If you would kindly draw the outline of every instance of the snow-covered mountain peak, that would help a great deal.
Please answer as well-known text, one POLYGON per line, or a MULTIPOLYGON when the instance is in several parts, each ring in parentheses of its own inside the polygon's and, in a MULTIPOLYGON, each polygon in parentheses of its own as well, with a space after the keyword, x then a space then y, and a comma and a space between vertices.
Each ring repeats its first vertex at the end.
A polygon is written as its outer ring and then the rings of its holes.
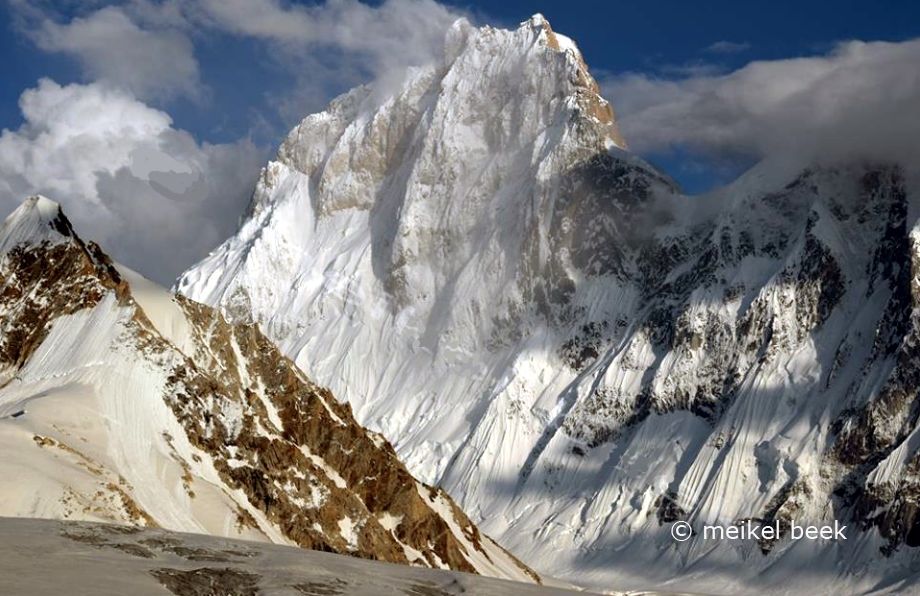
MULTIPOLYGON (((458 19, 445 35, 443 63, 410 70, 400 87, 383 89, 383 83, 360 87, 334 100, 326 111, 306 117, 282 145, 278 160, 303 172, 313 171, 332 142, 353 141, 357 135, 375 144, 361 159, 369 173, 386 170, 398 144, 414 144, 405 134, 419 125, 455 133, 468 132, 467 137, 486 125, 498 126, 489 149, 500 150, 502 137, 524 144, 538 134, 553 128, 573 129, 577 126, 595 129, 594 139, 580 138, 581 142, 603 148, 610 145, 625 146, 616 126, 612 106, 603 98, 576 45, 571 39, 555 33, 543 16, 537 15, 513 31, 489 27, 475 28, 465 19, 458 19), (362 129, 385 121, 396 128, 385 135, 362 129), (463 127, 455 127, 458 119, 449 116, 462 117, 463 127)), ((544 140, 554 144, 563 140, 564 135, 556 134, 544 140)))
POLYGON ((413 70, 398 88, 382 96, 373 86, 359 87, 333 101, 325 111, 306 117, 283 141, 276 159, 264 169, 248 217, 238 236, 217 250, 198 268, 180 278, 177 288, 214 303, 220 295, 234 295, 232 312, 257 315, 282 310, 289 297, 266 284, 243 291, 227 286, 240 268, 296 286, 303 267, 334 263, 341 253, 335 244, 368 242, 367 273, 380 287, 384 303, 356 307, 404 313, 428 328, 425 343, 432 350, 438 336, 462 337, 458 349, 482 348, 494 339, 496 325, 516 326, 522 312, 538 308, 549 318, 563 317, 567 304, 565 287, 577 276, 622 275, 632 259, 622 239, 628 225, 624 216, 639 202, 674 191, 671 182, 624 151, 610 104, 603 100, 574 43, 554 33, 544 18, 533 18, 516 29, 474 28, 461 19, 446 33, 445 63, 413 70), (464 305, 448 314, 447 303, 437 304, 441 289, 450 287, 464 305), (597 185, 597 180, 617 174, 616 184, 597 185), (482 274, 487 283, 470 284, 482 274), (468 329, 462 332, 448 330, 459 325, 468 329))
POLYGON ((416 475, 445 487, 469 512, 541 566, 604 586, 622 578, 639 590, 652 572, 663 582, 696 574, 698 591, 739 591, 719 571, 742 562, 753 578, 785 577, 783 560, 815 560, 789 542, 765 543, 756 555, 723 543, 710 558, 699 543, 677 550, 665 524, 678 520, 707 521, 830 519, 862 524, 866 543, 849 542, 831 555, 852 566, 837 579, 849 586, 850 573, 897 573, 917 555, 904 548, 920 541, 914 499, 916 475, 903 461, 920 461, 915 442, 918 414, 918 318, 910 279, 918 261, 908 188, 898 167, 837 164, 804 170, 766 162, 722 191, 705 197, 684 197, 670 180, 625 150, 575 46, 536 16, 514 30, 474 28, 461 20, 448 32, 444 64, 416 70, 384 100, 369 87, 355 89, 297 125, 262 174, 250 215, 236 235, 180 278, 177 288, 191 298, 217 306, 232 319, 256 323, 305 370, 351 404, 358 419, 389 438, 416 475), (896 553, 884 568, 870 553, 896 553))
POLYGON ((61 208, 58 203, 42 195, 33 195, 25 200, 20 207, 12 213, 10 217, 22 217, 26 213, 34 213, 39 217, 49 221, 59 216, 61 212, 61 208))
POLYGON ((59 204, 43 196, 36 195, 28 198, 15 210, 5 220, 0 228, 0 254, 4 254, 17 245, 38 245, 44 242, 59 242, 73 237, 73 230, 69 221, 63 213, 59 204))

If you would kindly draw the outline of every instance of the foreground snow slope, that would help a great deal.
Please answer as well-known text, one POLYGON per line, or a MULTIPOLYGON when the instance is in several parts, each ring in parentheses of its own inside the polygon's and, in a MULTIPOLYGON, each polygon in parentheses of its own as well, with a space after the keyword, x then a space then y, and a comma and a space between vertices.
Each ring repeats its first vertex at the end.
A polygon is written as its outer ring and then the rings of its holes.
POLYGON ((481 533, 444 492, 420 483, 409 474, 385 439, 356 425, 349 408, 312 383, 253 326, 231 325, 212 309, 171 295, 137 274, 113 263, 95 244, 81 241, 56 203, 34 196, 13 213, 0 228, 0 472, 0 515, 112 521, 275 542, 381 560, 534 581, 537 576, 481 533))
POLYGON ((288 547, 167 531, 82 522, 0 518, 0 593, 30 596, 58 594, 96 596, 164 596, 202 596, 214 593, 223 596, 330 596, 346 594, 356 596, 449 596, 468 593, 484 596, 561 596, 575 592, 480 577, 463 573, 413 568, 288 547))
POLYGON ((920 412, 920 327, 916 203, 899 168, 882 164, 830 164, 805 170, 781 163, 763 163, 726 189, 707 197, 683 197, 665 177, 625 151, 614 119, 572 42, 562 42, 540 16, 514 30, 474 29, 461 20, 447 33, 443 63, 412 72, 394 94, 359 87, 299 123, 264 172, 240 232, 178 280, 181 293, 219 308, 233 320, 256 322, 297 364, 352 405, 359 421, 386 435, 415 474, 446 489, 482 526, 540 570, 597 586, 670 586, 716 592, 895 589, 920 563, 920 462, 917 423, 920 412), (698 537, 677 546, 668 533, 674 521, 732 523, 749 518, 771 522, 842 520, 853 536, 846 543, 776 541, 709 544, 698 537))

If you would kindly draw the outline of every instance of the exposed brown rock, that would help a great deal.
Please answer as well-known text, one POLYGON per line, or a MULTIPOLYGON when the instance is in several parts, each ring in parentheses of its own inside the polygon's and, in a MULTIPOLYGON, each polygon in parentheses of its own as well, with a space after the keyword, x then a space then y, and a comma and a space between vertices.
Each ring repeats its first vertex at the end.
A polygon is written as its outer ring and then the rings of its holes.
POLYGON ((425 555, 424 564, 474 572, 467 549, 429 502, 437 499, 445 503, 467 539, 477 550, 483 548, 478 530, 443 491, 422 485, 411 476, 386 441, 373 437, 355 422, 349 406, 338 402, 330 392, 313 384, 252 325, 231 325, 215 310, 180 297, 179 301, 194 325, 199 347, 193 360, 174 370, 170 380, 172 395, 167 399, 194 445, 211 455, 216 469, 231 487, 245 490, 251 503, 301 546, 393 562, 409 563, 402 545, 408 545, 425 555), (235 403, 244 412, 241 427, 235 433, 222 424, 220 406, 235 403), (338 522, 347 518, 357 526, 357 544, 350 544, 342 535, 338 522), (385 513, 402 519, 392 532, 383 527, 378 518, 385 513), (315 493, 325 495, 322 504, 314 509, 303 504, 313 502, 315 493), (342 488, 329 476, 329 468, 345 483, 342 488), (268 406, 276 411, 282 427, 268 414, 268 406), (201 370, 214 371, 208 377, 201 370), (291 474, 298 469, 303 477, 291 474))
POLYGON ((249 572, 232 568, 216 568, 204 567, 199 569, 187 570, 163 568, 152 570, 150 573, 159 580, 161 584, 174 594, 178 596, 256 596, 259 592, 258 588, 259 576, 249 572))
MULTIPOLYGON (((615 115, 611 104, 601 97, 599 85, 591 75, 588 67, 580 53, 576 57, 578 62, 578 66, 575 83, 580 89, 578 96, 578 101, 586 115, 595 119, 605 127, 606 135, 620 147, 626 148, 626 143, 620 132, 615 119, 615 115)), ((547 46, 556 51, 562 50, 558 39, 547 21, 543 20, 542 26, 546 34, 547 46)))

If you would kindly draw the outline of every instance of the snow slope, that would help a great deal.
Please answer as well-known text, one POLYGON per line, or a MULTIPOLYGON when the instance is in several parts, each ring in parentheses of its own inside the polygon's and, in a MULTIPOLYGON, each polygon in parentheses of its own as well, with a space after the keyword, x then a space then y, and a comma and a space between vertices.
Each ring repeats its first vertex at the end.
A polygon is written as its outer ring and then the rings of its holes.
POLYGON ((0 518, 0 531, 5 539, 0 542, 0 593, 22 595, 60 594, 102 596, 147 596, 213 594, 224 596, 284 595, 289 596, 347 594, 357 596, 450 596, 460 594, 480 594, 486 596, 562 596, 576 592, 492 579, 463 573, 413 568, 282 546, 165 531, 82 522, 0 518))
POLYGON ((240 232, 181 277, 176 288, 186 296, 218 307, 232 320, 256 322, 300 367, 351 405, 359 421, 387 437, 415 475, 446 489, 488 532, 543 572, 595 586, 674 587, 714 593, 896 590, 917 570, 920 530, 917 437, 920 377, 916 209, 900 168, 884 164, 826 164, 805 170, 780 161, 762 164, 725 189, 704 197, 684 197, 667 178, 624 150, 610 106, 601 99, 577 49, 537 15, 513 32, 459 22, 447 33, 442 64, 413 71, 394 94, 358 87, 297 125, 263 173, 240 232), (846 542, 705 542, 699 536, 678 546, 668 534, 672 523, 735 523, 744 520, 848 523, 854 536, 846 542))
POLYGON ((33 196, 4 222, 0 239, 0 399, 0 515, 106 521, 294 545, 398 563, 464 571, 532 582, 538 577, 481 533, 443 492, 418 482, 408 473, 386 441, 355 424, 349 409, 339 404, 328 391, 314 385, 252 326, 232 326, 212 309, 175 296, 111 260, 94 244, 81 241, 56 203, 33 196))

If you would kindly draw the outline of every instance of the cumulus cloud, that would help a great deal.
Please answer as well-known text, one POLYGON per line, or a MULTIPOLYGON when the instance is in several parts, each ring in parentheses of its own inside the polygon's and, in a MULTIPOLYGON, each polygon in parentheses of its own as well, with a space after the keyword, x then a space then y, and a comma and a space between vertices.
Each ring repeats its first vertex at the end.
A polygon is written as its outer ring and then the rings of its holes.
POLYGON ((39 48, 45 51, 63 53, 74 57, 80 64, 87 79, 106 81, 129 91, 141 98, 165 99, 180 95, 195 98, 200 97, 202 92, 198 62, 195 57, 193 44, 184 33, 175 28, 141 28, 120 7, 110 6, 62 24, 44 16, 28 32, 39 48))
POLYGON ((632 148, 642 152, 666 152, 673 149, 688 149, 717 157, 747 156, 758 158, 782 154, 808 160, 857 158, 912 161, 920 143, 920 39, 898 43, 853 41, 841 44, 824 56, 755 62, 728 74, 691 76, 668 81, 643 74, 629 74, 606 81, 605 92, 617 108, 622 129, 632 148))
POLYGON ((61 203, 83 237, 99 241, 111 255, 168 286, 178 273, 202 257, 233 232, 249 198, 263 155, 247 141, 216 145, 197 142, 189 133, 174 128, 168 115, 142 103, 129 94, 100 83, 62 86, 45 78, 36 87, 25 91, 19 100, 24 122, 19 129, 0 133, 0 208, 9 213, 29 194, 42 193, 61 203))

